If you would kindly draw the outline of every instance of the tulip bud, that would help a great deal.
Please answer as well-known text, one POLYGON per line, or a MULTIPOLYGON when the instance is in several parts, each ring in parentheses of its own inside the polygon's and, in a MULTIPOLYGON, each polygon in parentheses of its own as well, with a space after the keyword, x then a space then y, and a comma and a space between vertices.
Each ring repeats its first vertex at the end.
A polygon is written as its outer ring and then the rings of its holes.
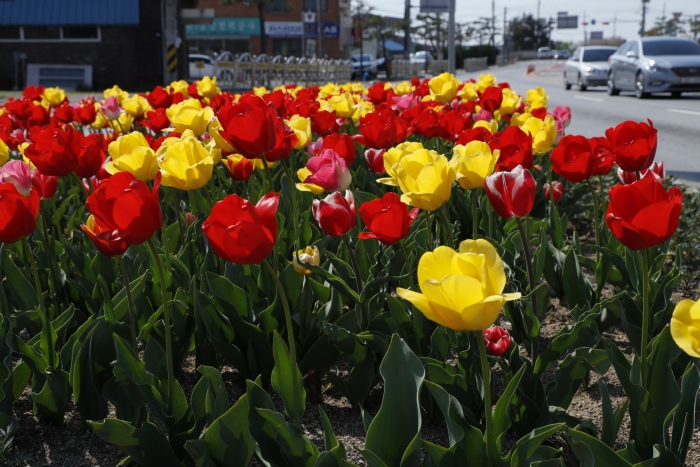
POLYGON ((366 160, 371 171, 377 174, 382 174, 387 172, 384 166, 384 155, 386 151, 382 149, 367 149, 364 154, 366 160))
POLYGON ((495 326, 488 329, 484 329, 482 332, 483 337, 486 348, 491 354, 498 356, 504 354, 509 348, 511 341, 511 337, 508 331, 499 326, 495 326))
POLYGON ((307 184, 313 184, 321 187, 327 191, 342 191, 347 189, 352 181, 352 176, 345 160, 332 150, 326 149, 318 156, 311 158, 306 165, 307 170, 311 173, 303 182, 307 184))
POLYGON ((294 270, 298 273, 307 275, 311 274, 311 270, 308 269, 301 265, 300 262, 310 264, 316 266, 320 265, 320 256, 318 248, 316 246, 312 247, 307 246, 306 248, 297 252, 293 252, 293 266, 294 270))
POLYGON ((0 170, 0 183, 5 183, 9 182, 13 184, 19 193, 25 196, 29 196, 32 186, 32 176, 30 166, 21 160, 11 160, 4 165, 0 170))
MULTIPOLYGON (((553 184, 554 190, 553 197, 555 202, 562 200, 564 188, 562 183, 557 181, 553 181, 552 186, 553 184)), ((551 200, 551 194, 550 187, 549 183, 544 183, 543 187, 543 191, 544 195, 547 200, 551 200)))
POLYGON ((188 212, 185 217, 187 222, 188 226, 190 226, 196 221, 196 217, 190 212, 188 212))
POLYGON ((324 199, 321 200, 315 199, 312 204, 312 213, 321 229, 327 234, 331 236, 340 236, 350 231, 356 224, 356 218, 355 201, 352 192, 347 190, 344 197, 339 192, 335 192, 329 195, 324 199))
POLYGON ((515 217, 521 217, 527 215, 533 207, 536 189, 536 183, 530 172, 521 166, 518 166, 510 172, 498 172, 490 176, 486 177, 484 184, 485 191, 493 208, 499 216, 508 219, 515 217))
POLYGON ((0 242, 8 244, 13 243, 34 232, 39 209, 40 200, 36 191, 30 191, 29 196, 25 196, 18 192, 15 186, 11 183, 2 183, 0 186, 0 242))
POLYGON ((108 98, 101 104, 100 109, 105 116, 109 120, 115 120, 119 118, 121 111, 116 97, 112 96, 108 98))

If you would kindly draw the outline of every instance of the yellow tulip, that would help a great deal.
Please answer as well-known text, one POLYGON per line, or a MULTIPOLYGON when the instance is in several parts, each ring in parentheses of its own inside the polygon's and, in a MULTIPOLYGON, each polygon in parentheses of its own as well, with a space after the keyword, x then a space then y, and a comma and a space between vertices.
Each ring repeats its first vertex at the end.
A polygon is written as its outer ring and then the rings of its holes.
POLYGON ((216 81, 216 77, 211 78, 208 76, 206 76, 200 80, 196 82, 197 92, 198 90, 199 95, 208 98, 212 98, 221 93, 221 89, 217 85, 216 81))
POLYGON ((398 287, 397 292, 400 297, 410 302, 430 320, 455 330, 465 330, 478 331, 488 328, 495 322, 505 302, 520 299, 521 293, 503 293, 506 281, 503 263, 495 248, 486 240, 467 240, 461 243, 459 252, 442 245, 432 252, 425 252, 419 261, 417 273, 422 294, 398 287))
POLYGON ((418 142, 404 142, 388 150, 384 156, 384 165, 386 173, 390 177, 378 179, 377 181, 383 184, 394 186, 398 186, 397 180, 398 176, 394 169, 399 167, 398 164, 399 160, 408 155, 420 149, 424 149, 423 145, 418 142))
POLYGON ((5 142, 1 139, 0 140, 0 166, 4 165, 8 160, 9 158, 9 148, 5 142))
POLYGON ((501 106, 499 110, 502 115, 508 115, 513 113, 520 103, 520 97, 514 92, 508 88, 503 88, 503 98, 501 106))
POLYGON ((690 299, 684 299, 677 304, 673 313, 670 324, 670 329, 672 337, 677 345, 685 352, 692 357, 700 358, 700 301, 694 301, 690 299))
POLYGON ((433 211, 439 208, 450 199, 451 187, 455 179, 455 172, 450 166, 446 157, 436 152, 425 149, 420 149, 401 158, 393 169, 396 176, 396 182, 402 192, 401 201, 407 204, 428 211, 433 211))
POLYGON ((31 143, 25 142, 18 144, 18 149, 20 153, 23 157, 23 161, 26 163, 30 164, 33 169, 34 167, 35 166, 31 162, 24 154, 25 150, 29 145, 31 143))
POLYGON ((311 174, 310 170, 304 167, 297 170, 297 175, 299 179, 302 183, 297 183, 296 188, 301 191, 310 192, 314 194, 321 194, 325 191, 323 188, 317 185, 308 183, 303 183, 307 177, 309 177, 311 174))
POLYGON ((105 99, 114 96, 117 100, 120 106, 124 100, 129 97, 129 93, 123 90, 119 86, 115 85, 112 88, 106 89, 103 92, 105 99))
POLYGON ((330 82, 319 88, 319 97, 323 98, 336 94, 337 90, 337 88, 335 84, 330 82))
POLYGON ((144 137, 140 132, 133 132, 122 136, 109 144, 108 152, 112 160, 105 164, 105 169, 111 174, 113 174, 124 171, 130 172, 137 179, 143 181, 149 181, 154 179, 158 171, 157 159, 155 154, 144 137))
POLYGON ((347 118, 352 117, 355 112, 355 103, 351 93, 343 93, 342 94, 334 95, 328 99, 328 102, 331 108, 331 109, 335 111, 338 117, 347 118))
POLYGON ((538 87, 528 90, 526 94, 525 101, 532 108, 538 108, 547 106, 548 97, 544 89, 540 85, 538 87))
POLYGON ((472 141, 465 145, 456 145, 453 150, 453 155, 450 161, 450 165, 456 174, 456 180, 463 189, 474 189, 483 187, 485 178, 493 173, 500 151, 496 150, 492 152, 488 144, 480 141, 472 141))
POLYGON ((401 96, 407 94, 416 88, 409 82, 408 81, 404 81, 395 85, 393 89, 395 94, 398 96, 401 96))
MULTIPOLYGON (((265 169, 265 165, 262 160, 263 159, 257 158, 256 159, 252 159, 251 161, 253 165, 256 169, 263 170, 265 169)), ((267 168, 271 168, 275 166, 277 162, 273 161, 266 161, 267 168)))
POLYGON ((468 82, 465 83, 460 92, 460 96, 462 97, 463 101, 476 101, 478 98, 477 87, 476 83, 468 82))
POLYGON ((211 107, 202 108, 200 100, 195 99, 189 99, 170 106, 166 111, 166 115, 173 125, 176 131, 182 133, 186 130, 190 130, 198 137, 207 131, 207 127, 214 116, 214 113, 211 107))
POLYGON ((446 72, 432 78, 429 82, 430 95, 436 102, 446 103, 450 102, 456 95, 460 82, 450 73, 446 72))
POLYGON ((483 92, 487 88, 491 86, 496 86, 496 79, 490 72, 485 74, 481 74, 477 79, 477 85, 478 91, 483 92))
POLYGON ((214 119, 210 124, 208 128, 208 132, 212 138, 215 142, 218 148, 226 152, 231 153, 235 151, 233 147, 221 136, 220 131, 222 131, 222 127, 218 119, 214 119))
POLYGON ((150 106, 146 98, 140 95, 136 94, 136 95, 124 99, 122 103, 122 107, 126 113, 134 117, 143 115, 146 111, 150 110, 150 106))
POLYGON ((302 266, 300 263, 301 262, 317 266, 320 264, 320 256, 318 248, 316 246, 312 247, 307 246, 306 248, 293 253, 293 267, 295 272, 306 275, 311 274, 311 270, 308 269, 302 266))
POLYGON ((214 165, 217 165, 222 159, 222 150, 219 148, 214 139, 209 139, 205 146, 205 147, 209 154, 212 158, 214 165))
POLYGON ((192 130, 188 130, 179 138, 167 138, 166 141, 173 140, 160 147, 157 154, 162 177, 162 185, 188 191, 202 188, 212 177, 214 162, 210 153, 197 138, 192 130))
POLYGON ((473 126, 473 128, 482 127, 486 128, 492 134, 498 131, 498 122, 493 119, 489 121, 483 120, 481 120, 477 121, 473 126))
POLYGON ((356 123, 358 123, 360 119, 370 113, 373 113, 375 109, 374 105, 369 101, 360 100, 354 107, 354 112, 352 116, 352 120, 356 123))
POLYGON ((516 126, 523 128, 522 127, 527 120, 532 117, 532 114, 528 112, 523 113, 519 113, 515 112, 516 113, 513 113, 510 120, 510 124, 516 126))
POLYGON ((130 131, 134 120, 132 116, 126 113, 122 112, 119 116, 117 120, 108 121, 109 126, 116 131, 119 131, 123 133, 126 133, 130 131))
POLYGON ((340 90, 341 89, 347 92, 354 93, 362 93, 365 89, 363 83, 359 82, 349 82, 340 86, 340 90))
POLYGON ((551 115, 547 115, 544 120, 534 117, 528 118, 520 128, 532 136, 532 142, 533 154, 538 155, 544 155, 552 149, 556 141, 557 135, 556 123, 551 115))
POLYGON ((182 94, 186 97, 189 96, 188 90, 189 84, 184 80, 180 80, 178 81, 174 81, 169 85, 168 90, 172 90, 174 92, 178 92, 182 94))
POLYGON ((298 139, 297 143, 295 145, 295 149, 303 149, 312 138, 311 123, 310 118, 297 115, 293 115, 286 123, 295 133, 298 139))
POLYGON ((42 97, 42 105, 44 100, 48 104, 55 107, 63 103, 66 97, 64 90, 58 87, 52 88, 45 88, 42 97))

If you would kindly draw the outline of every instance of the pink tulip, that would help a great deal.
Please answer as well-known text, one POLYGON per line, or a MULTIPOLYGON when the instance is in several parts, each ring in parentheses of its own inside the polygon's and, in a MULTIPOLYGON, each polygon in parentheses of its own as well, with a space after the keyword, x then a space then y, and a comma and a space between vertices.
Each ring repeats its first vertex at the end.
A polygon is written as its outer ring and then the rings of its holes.
POLYGON ((117 97, 112 96, 108 98, 101 104, 100 109, 108 120, 117 120, 121 112, 121 109, 116 98, 117 97))
POLYGON ((561 122, 564 128, 568 127, 570 123, 571 119, 571 111, 570 107, 566 106, 557 106, 549 113, 554 117, 556 121, 561 122))
POLYGON ((346 190, 352 181, 352 176, 344 159, 332 150, 328 149, 322 151, 320 155, 312 158, 308 161, 306 167, 311 173, 304 181, 304 183, 317 185, 330 192, 341 191, 346 190))
POLYGON ((0 183, 6 183, 8 182, 13 184, 19 193, 28 197, 31 191, 32 185, 32 175, 30 165, 20 160, 9 160, 0 170, 0 183))
POLYGON ((493 116, 493 114, 487 110, 486 110, 482 108, 479 112, 474 115, 474 122, 484 120, 488 121, 492 120, 493 116))
POLYGON ((392 109, 404 111, 410 109, 416 105, 420 100, 418 96, 414 96, 412 92, 406 94, 402 96, 393 96, 393 102, 392 109))
POLYGON ((322 152, 323 137, 319 137, 318 140, 314 141, 310 141, 308 142, 306 147, 309 157, 313 157, 318 155, 322 152))

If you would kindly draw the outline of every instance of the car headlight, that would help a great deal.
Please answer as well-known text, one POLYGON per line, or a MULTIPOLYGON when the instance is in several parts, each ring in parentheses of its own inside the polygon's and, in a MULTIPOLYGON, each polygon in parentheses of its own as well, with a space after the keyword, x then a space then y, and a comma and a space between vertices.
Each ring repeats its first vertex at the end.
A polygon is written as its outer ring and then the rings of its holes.
POLYGON ((660 72, 667 73, 671 71, 668 67, 664 67, 657 64, 652 64, 647 66, 647 69, 652 72, 660 72))

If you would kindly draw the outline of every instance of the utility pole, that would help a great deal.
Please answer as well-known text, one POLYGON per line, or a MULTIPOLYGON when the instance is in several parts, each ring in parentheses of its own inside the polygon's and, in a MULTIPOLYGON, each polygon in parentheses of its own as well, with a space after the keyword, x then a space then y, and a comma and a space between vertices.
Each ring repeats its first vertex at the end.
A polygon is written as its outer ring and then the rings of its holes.
POLYGON ((495 0, 491 0, 492 6, 492 14, 491 27, 492 31, 491 38, 491 45, 495 47, 495 0))
POLYGON ((646 4, 650 0, 642 0, 642 16, 641 25, 640 36, 644 36, 645 34, 645 30, 646 10, 646 4))
POLYGON ((324 50, 323 31, 322 8, 322 0, 316 0, 317 20, 317 26, 318 32, 317 30, 318 42, 318 58, 321 59, 324 57, 324 50))
POLYGON ((410 51, 410 25, 411 21, 410 12, 410 0, 405 0, 404 23, 405 23, 404 28, 404 59, 408 60, 410 51))
POLYGON ((535 41, 536 49, 539 48, 540 44, 539 38, 540 34, 540 6, 541 0, 538 0, 537 7, 537 13, 536 32, 535 41))
POLYGON ((456 0, 449 0, 448 25, 448 71, 453 74, 455 73, 455 63, 456 59, 455 54, 455 18, 456 0))
POLYGON ((506 19, 507 13, 507 7, 504 7, 503 20, 503 50, 504 58, 508 58, 507 49, 508 51, 507 44, 507 23, 506 19))
POLYGON ((583 26, 584 42, 584 46, 588 45, 587 44, 587 40, 586 23, 587 25, 586 18, 586 14, 584 10, 583 15, 583 26))
POLYGON ((613 26, 613 32, 612 36, 615 37, 616 37, 616 21, 617 23, 616 16, 616 12, 614 13, 613 26))

